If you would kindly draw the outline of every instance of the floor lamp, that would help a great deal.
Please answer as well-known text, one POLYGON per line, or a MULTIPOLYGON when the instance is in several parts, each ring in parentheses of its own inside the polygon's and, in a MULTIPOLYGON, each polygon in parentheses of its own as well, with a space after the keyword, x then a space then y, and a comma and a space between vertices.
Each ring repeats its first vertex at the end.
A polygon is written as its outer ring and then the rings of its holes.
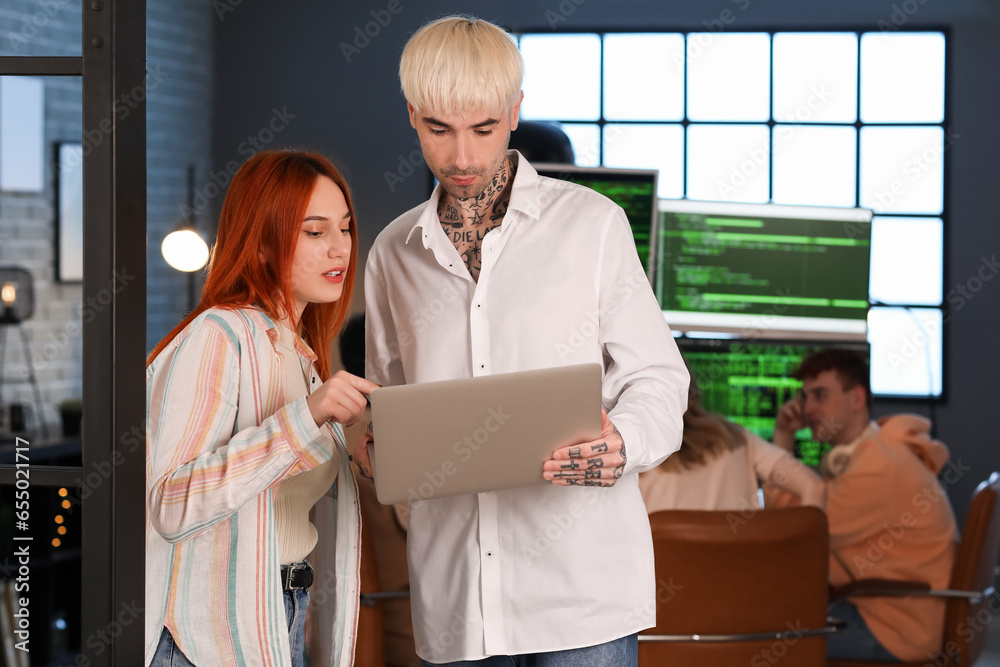
POLYGON ((2 306, 0 313, 0 403, 2 403, 2 391, 4 379, 3 366, 6 354, 6 337, 8 327, 16 327, 20 335, 23 353, 27 369, 28 379, 33 389, 37 419, 42 429, 43 437, 48 437, 47 425, 42 408, 41 394, 30 357, 28 338, 21 324, 33 315, 35 303, 32 277, 28 271, 19 267, 0 267, 0 299, 2 306))

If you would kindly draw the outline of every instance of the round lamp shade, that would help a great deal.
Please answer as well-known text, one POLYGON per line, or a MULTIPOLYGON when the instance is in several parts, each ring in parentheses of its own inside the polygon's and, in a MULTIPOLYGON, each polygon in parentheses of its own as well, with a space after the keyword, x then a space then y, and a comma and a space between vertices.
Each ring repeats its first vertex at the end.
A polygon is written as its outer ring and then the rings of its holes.
POLYGON ((12 319, 16 322, 26 320, 33 315, 35 301, 31 274, 25 269, 18 267, 6 267, 0 266, 0 317, 7 319, 12 319))
POLYGON ((161 245, 162 254, 169 265, 177 270, 185 272, 191 272, 199 270, 207 263, 209 256, 209 251, 206 243, 197 233, 189 229, 181 229, 166 236, 161 245))

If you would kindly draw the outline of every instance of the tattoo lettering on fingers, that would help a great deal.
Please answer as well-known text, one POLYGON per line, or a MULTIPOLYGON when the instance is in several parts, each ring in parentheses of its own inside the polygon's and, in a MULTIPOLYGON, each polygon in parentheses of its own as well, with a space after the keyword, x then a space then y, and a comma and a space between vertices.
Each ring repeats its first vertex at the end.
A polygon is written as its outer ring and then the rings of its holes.
POLYGON ((601 481, 597 480, 585 480, 583 483, 584 486, 599 487, 605 485, 601 481))
POLYGON ((608 453, 608 447, 607 443, 601 443, 596 445, 592 446, 592 453, 596 454, 597 453, 608 453))
POLYGON ((589 469, 584 471, 585 473, 585 479, 601 479, 601 469, 589 469))
POLYGON ((581 447, 571 447, 569 450, 569 456, 571 459, 582 458, 581 447))
POLYGON ((561 469, 566 470, 576 470, 580 468, 580 463, 575 460, 571 461, 561 465, 561 469))
POLYGON ((588 468, 598 468, 603 466, 603 458, 593 458, 587 460, 588 468))

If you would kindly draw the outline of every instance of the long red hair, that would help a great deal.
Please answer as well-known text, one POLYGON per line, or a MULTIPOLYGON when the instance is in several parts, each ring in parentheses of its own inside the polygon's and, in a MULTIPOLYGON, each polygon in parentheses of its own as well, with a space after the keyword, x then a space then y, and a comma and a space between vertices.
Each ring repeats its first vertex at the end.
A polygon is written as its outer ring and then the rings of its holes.
POLYGON ((232 309, 255 306, 277 321, 289 316, 294 319, 295 302, 291 280, 292 259, 310 198, 320 176, 330 178, 343 192, 350 215, 351 256, 343 285, 343 296, 335 303, 311 303, 306 306, 299 322, 292 323, 317 355, 316 369, 324 380, 330 375, 332 341, 350 311, 357 264, 357 226, 354 207, 346 180, 327 158, 319 154, 288 150, 267 150, 254 155, 243 164, 233 178, 222 207, 216 241, 213 247, 207 276, 197 308, 180 322, 149 354, 146 366, 193 320, 204 311, 214 307, 232 309))

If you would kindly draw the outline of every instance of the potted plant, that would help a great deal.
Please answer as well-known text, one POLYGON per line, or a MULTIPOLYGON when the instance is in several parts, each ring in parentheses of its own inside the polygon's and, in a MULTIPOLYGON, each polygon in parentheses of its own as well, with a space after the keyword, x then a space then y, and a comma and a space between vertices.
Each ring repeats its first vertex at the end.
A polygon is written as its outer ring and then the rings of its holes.
POLYGON ((62 423, 62 433, 64 437, 70 437, 79 436, 81 432, 82 410, 82 400, 77 398, 63 400, 59 405, 59 410, 62 423))

